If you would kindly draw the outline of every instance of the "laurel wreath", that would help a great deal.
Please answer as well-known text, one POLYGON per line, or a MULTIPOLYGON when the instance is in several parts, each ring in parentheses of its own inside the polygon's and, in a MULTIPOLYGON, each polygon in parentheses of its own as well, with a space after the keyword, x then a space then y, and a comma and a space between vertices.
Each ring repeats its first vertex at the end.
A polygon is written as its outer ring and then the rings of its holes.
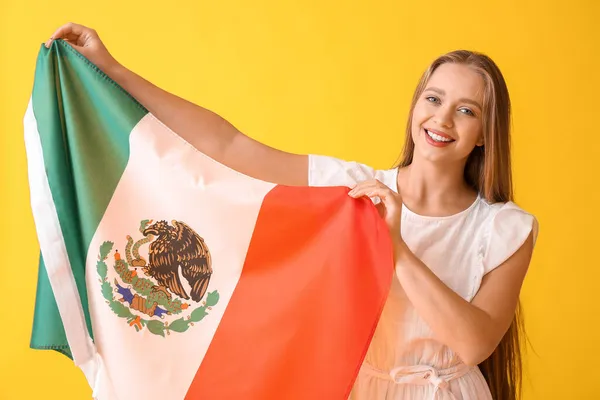
MULTIPOLYGON (((219 292, 215 291, 207 293, 206 298, 201 305, 193 310, 186 318, 181 317, 171 322, 143 318, 139 315, 132 313, 130 309, 119 301, 115 299, 114 294, 117 290, 107 279, 108 267, 106 261, 114 245, 114 242, 106 241, 101 244, 97 264, 97 272, 100 278, 101 290, 103 296, 110 308, 118 317, 127 319, 127 322, 139 332, 145 327, 153 334, 164 337, 172 332, 185 332, 195 323, 199 322, 207 315, 209 310, 219 302, 219 292)), ((137 292, 150 304, 155 301, 164 306, 170 314, 176 314, 182 310, 172 306, 182 303, 179 299, 175 299, 171 304, 165 303, 165 299, 156 296, 149 291, 153 283, 149 279, 133 277, 126 272, 131 272, 128 267, 128 263, 124 260, 116 260, 115 265, 115 270, 122 278, 129 275, 132 290, 137 292)), ((129 280, 125 277, 124 281, 129 280)))

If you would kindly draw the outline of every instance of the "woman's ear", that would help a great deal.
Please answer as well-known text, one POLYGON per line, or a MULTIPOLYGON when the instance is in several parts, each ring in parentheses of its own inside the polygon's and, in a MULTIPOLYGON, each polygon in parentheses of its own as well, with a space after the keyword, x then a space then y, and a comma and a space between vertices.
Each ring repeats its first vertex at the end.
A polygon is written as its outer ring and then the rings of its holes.
POLYGON ((485 143, 483 135, 480 135, 478 141, 477 140, 476 146, 481 147, 485 144, 485 143))

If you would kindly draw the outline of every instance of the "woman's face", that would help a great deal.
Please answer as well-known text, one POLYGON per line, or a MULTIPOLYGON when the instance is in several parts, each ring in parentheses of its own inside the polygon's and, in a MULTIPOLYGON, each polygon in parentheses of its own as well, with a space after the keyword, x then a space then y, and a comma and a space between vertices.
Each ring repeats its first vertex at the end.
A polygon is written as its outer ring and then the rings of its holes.
POLYGON ((432 162, 443 163, 465 162, 472 150, 477 146, 483 145, 482 122, 482 111, 484 88, 484 81, 482 76, 469 67, 459 64, 445 63, 437 68, 430 78, 423 92, 416 102, 412 117, 412 135, 415 145, 415 157, 423 158, 432 162))

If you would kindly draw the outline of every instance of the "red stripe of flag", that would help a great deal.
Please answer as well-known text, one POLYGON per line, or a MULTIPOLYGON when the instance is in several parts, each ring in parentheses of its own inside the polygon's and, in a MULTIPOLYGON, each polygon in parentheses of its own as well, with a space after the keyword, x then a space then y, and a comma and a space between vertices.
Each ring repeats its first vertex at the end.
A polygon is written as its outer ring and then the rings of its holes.
POLYGON ((392 245, 386 225, 369 199, 351 199, 346 188, 316 188, 276 186, 264 199, 250 244, 241 277, 205 357, 189 389, 186 399, 287 399, 347 399, 371 339, 387 296, 393 274, 392 245))

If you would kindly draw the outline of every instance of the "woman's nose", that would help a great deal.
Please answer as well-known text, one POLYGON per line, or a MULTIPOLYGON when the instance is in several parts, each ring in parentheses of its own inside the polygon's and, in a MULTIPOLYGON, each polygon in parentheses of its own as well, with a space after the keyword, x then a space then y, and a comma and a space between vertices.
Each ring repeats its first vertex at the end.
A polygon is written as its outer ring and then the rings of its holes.
POLYGON ((453 125, 452 114, 452 110, 448 107, 439 107, 436 111, 436 112, 434 116, 434 122, 440 126, 448 128, 451 128, 453 125))

